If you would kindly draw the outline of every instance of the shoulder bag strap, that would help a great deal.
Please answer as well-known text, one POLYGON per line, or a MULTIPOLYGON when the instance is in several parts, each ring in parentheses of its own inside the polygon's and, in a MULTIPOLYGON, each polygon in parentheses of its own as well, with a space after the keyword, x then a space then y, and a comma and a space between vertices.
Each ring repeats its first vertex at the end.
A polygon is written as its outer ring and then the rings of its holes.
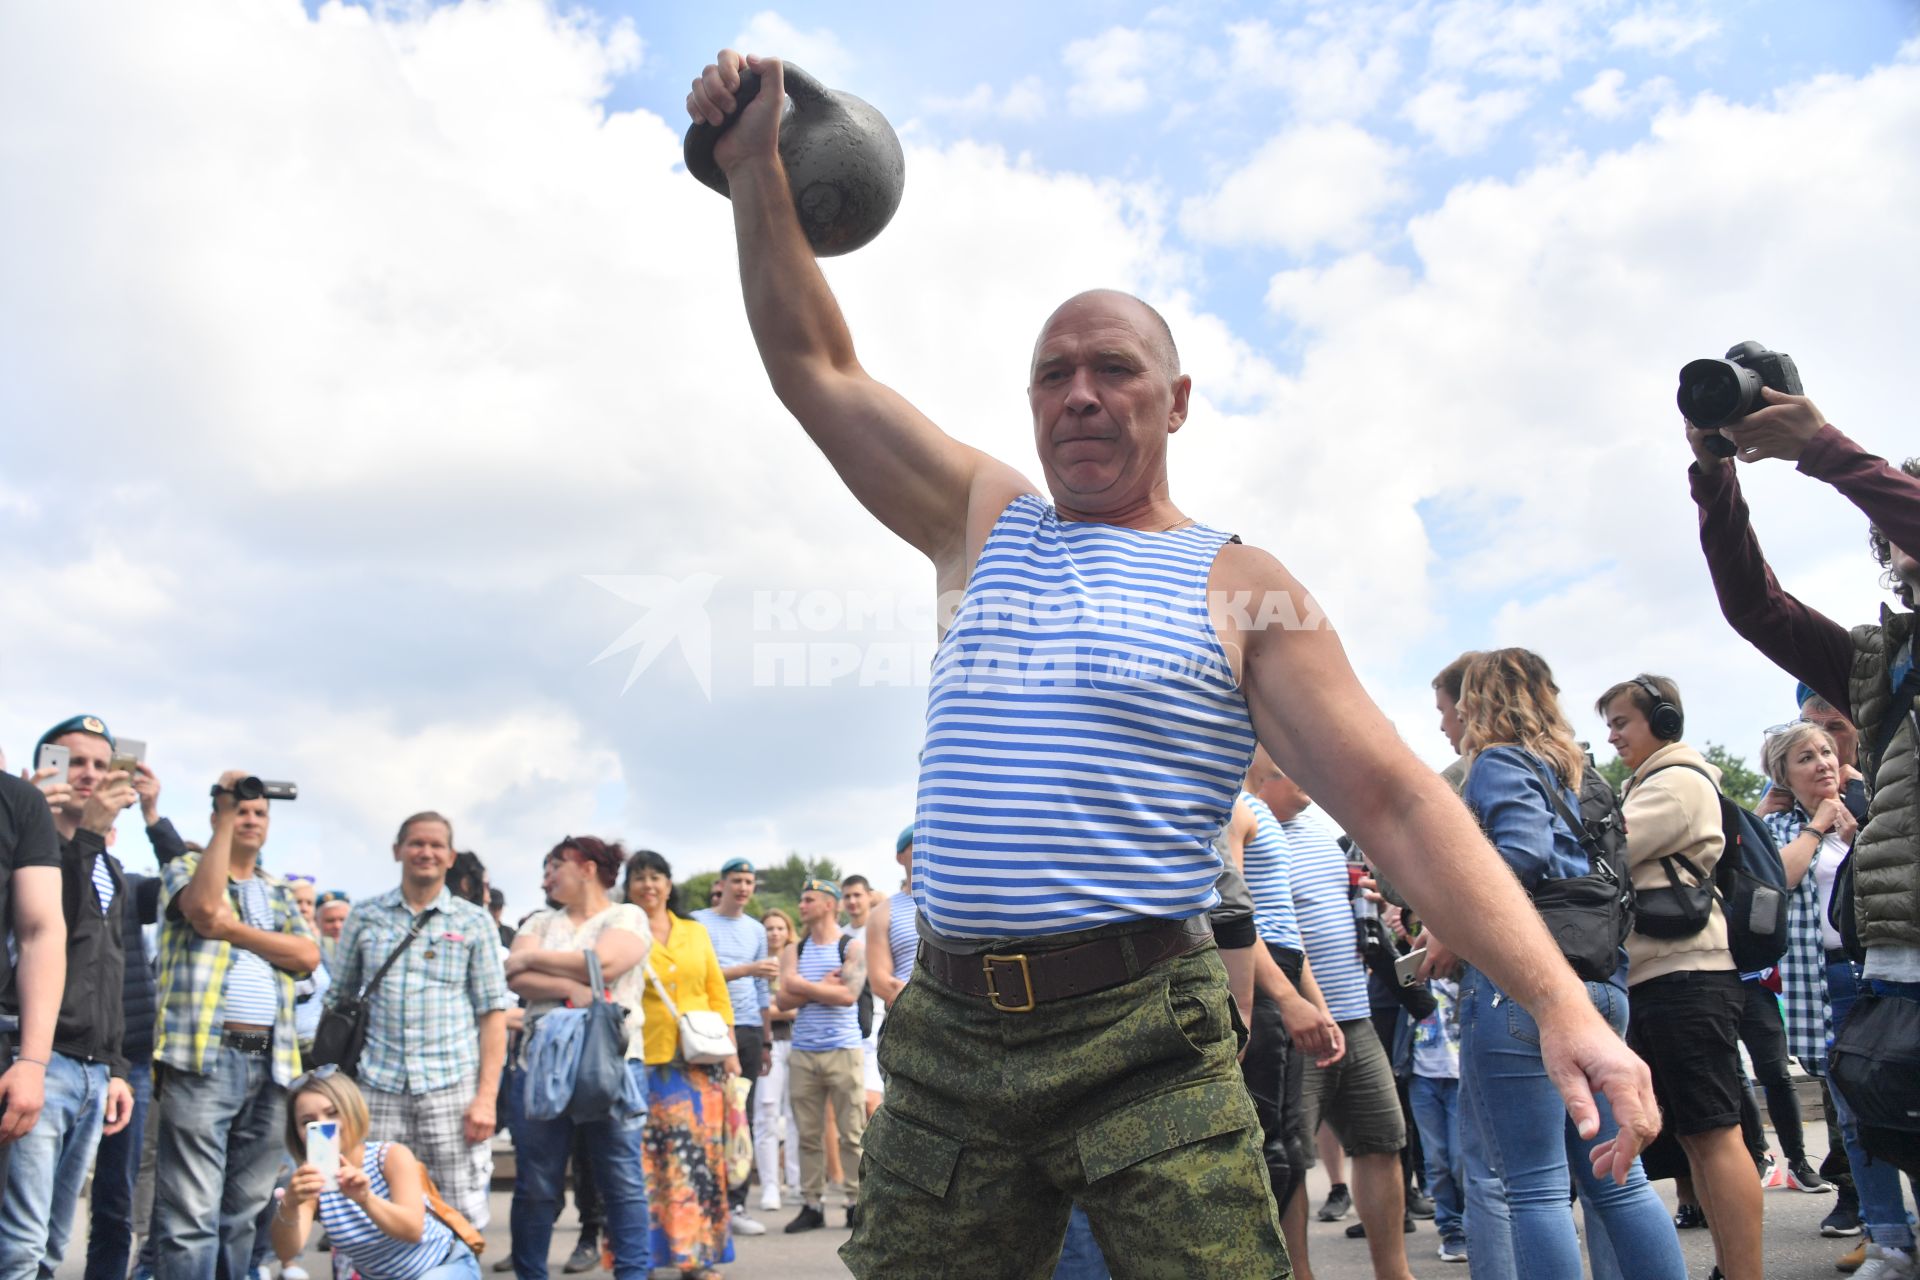
POLYGON ((1556 777, 1543 769, 1530 752, 1521 751, 1522 758, 1546 789, 1553 807, 1567 824, 1588 859, 1590 873, 1610 875, 1611 869, 1596 853, 1584 821, 1567 806, 1556 777))
POLYGON ((587 973, 587 982, 591 994, 589 1003, 603 1000, 605 987, 601 965, 595 947, 583 948, 587 973))
POLYGON ((364 1000, 370 997, 388 971, 422 930, 430 918, 438 913, 438 907, 430 907, 416 916, 406 935, 394 949, 368 982, 361 989, 360 998, 364 1000))
MULTIPOLYGON (((650 956, 647 962, 648 976, 658 994, 676 1023, 680 1017, 676 1004, 668 994, 653 968, 650 956)), ((597 958, 589 962, 592 967, 597 968, 597 958)))

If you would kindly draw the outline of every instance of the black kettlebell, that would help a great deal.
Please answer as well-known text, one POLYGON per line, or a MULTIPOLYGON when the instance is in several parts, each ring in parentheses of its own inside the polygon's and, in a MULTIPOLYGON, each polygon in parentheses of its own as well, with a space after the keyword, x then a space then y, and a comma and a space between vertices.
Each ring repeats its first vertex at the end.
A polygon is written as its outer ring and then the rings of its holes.
MULTIPOLYGON (((792 63, 784 64, 784 84, 790 104, 781 122, 779 150, 804 232, 816 256, 835 256, 859 249, 879 234, 896 212, 904 190, 904 156, 898 137, 883 115, 863 100, 848 93, 831 91, 792 63)), ((743 68, 734 109, 721 127, 697 120, 686 132, 683 151, 688 172, 722 195, 730 195, 726 177, 712 157, 716 143, 761 89, 760 74, 743 68)))

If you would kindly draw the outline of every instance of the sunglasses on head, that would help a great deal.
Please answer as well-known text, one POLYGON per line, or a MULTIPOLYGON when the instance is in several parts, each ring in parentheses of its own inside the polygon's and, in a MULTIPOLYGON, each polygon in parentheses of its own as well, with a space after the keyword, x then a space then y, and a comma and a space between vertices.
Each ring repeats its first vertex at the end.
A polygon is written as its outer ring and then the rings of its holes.
POLYGON ((311 1084, 327 1080, 335 1076, 339 1070, 338 1064, 326 1063, 302 1074, 293 1080, 289 1087, 289 1096, 296 1094, 311 1084))
POLYGON ((316 883, 316 876, 304 873, 290 873, 286 874, 284 878, 291 882, 302 882, 310 884, 316 883))

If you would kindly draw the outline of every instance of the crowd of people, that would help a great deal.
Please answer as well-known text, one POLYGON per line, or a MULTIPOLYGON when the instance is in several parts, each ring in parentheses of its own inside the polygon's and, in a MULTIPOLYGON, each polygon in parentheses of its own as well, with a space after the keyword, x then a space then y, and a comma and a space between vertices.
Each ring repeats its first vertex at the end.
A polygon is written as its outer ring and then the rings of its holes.
POLYGON ((1728 624, 1800 684, 1796 716, 1763 736, 1768 793, 1753 813, 1727 801, 1718 768, 1688 742, 1682 692, 1671 678, 1623 669, 1591 706, 1626 775, 1617 791, 1592 760, 1544 657, 1515 646, 1463 654, 1432 681, 1454 765, 1428 769, 1368 698, 1305 590, 1276 559, 1172 505, 1165 461, 1192 394, 1165 318, 1132 295, 1097 289, 1061 304, 1037 338, 1027 388, 1045 487, 947 435, 865 370, 804 236, 779 155, 781 64, 723 52, 688 94, 732 196, 745 309, 772 386, 854 495, 961 600, 934 658, 914 824, 896 842, 905 884, 883 899, 862 879, 807 881, 796 914, 752 913, 754 867, 728 862, 706 907, 690 911, 665 857, 593 837, 562 838, 543 860, 544 907, 508 929, 481 864, 437 811, 407 816, 392 843, 400 885, 352 903, 264 860, 277 786, 235 770, 214 783, 206 841, 189 845, 162 814, 155 771, 96 715, 74 716, 43 733, 23 778, 0 774, 0 1279, 50 1273, 65 1254, 90 1166, 89 1277, 231 1280, 279 1261, 289 1280, 319 1226, 342 1278, 478 1280, 497 1126, 514 1140, 509 1271, 540 1280, 569 1173, 584 1232, 567 1269, 714 1277, 746 1235, 793 1190, 792 1234, 845 1223, 841 1257, 857 1277, 1311 1277, 1304 1172, 1318 1158, 1336 1175, 1321 1219, 1355 1210, 1377 1280, 1408 1280, 1412 1216, 1432 1209, 1442 1259, 1494 1280, 1682 1280, 1681 1229, 1708 1231, 1721 1280, 1762 1280, 1764 1184, 1836 1195, 1823 1232, 1863 1238, 1838 1264, 1865 1280, 1913 1280, 1916 1251, 1902 1177, 1920 1164, 1920 667, 1914 657, 1920 460, 1893 467, 1829 425, 1809 398, 1765 389, 1723 427, 1685 426, 1703 550, 1728 624), (1742 498, 1735 463, 1789 460, 1857 505, 1896 607, 1847 629, 1788 594, 1766 564, 1742 498), (1812 1166, 1789 1060, 1821 1080, 1834 1147, 1812 1166), (138 804, 160 876, 129 876, 112 850, 118 816, 138 804), (1766 1151, 1744 1045, 1785 1158, 1766 1151), (1649 1185, 1675 1179, 1681 1211, 1671 1218, 1649 1185), (770 83, 742 106, 744 71, 770 83))

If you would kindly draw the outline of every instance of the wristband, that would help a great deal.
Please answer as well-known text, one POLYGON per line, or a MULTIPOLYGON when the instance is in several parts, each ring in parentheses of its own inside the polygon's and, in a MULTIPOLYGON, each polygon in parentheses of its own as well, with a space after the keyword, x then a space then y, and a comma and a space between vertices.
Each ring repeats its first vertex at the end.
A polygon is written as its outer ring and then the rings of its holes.
POLYGON ((17 1055, 14 1059, 14 1063, 29 1063, 41 1066, 44 1070, 49 1069, 50 1064, 46 1061, 21 1055, 17 1055))

